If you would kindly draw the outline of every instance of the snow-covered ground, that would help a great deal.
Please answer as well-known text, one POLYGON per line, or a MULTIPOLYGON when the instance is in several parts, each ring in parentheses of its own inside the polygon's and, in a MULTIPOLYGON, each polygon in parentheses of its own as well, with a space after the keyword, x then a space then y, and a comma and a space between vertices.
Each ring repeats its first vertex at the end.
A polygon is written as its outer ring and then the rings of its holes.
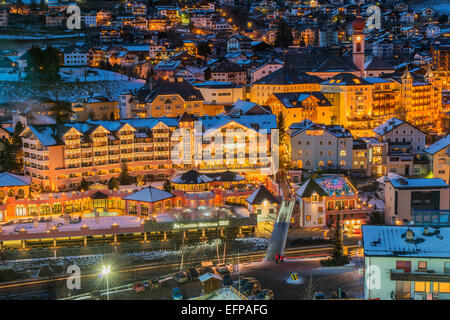
POLYGON ((265 250, 267 247, 269 243, 269 240, 264 238, 238 238, 234 240, 240 243, 249 247, 249 249, 254 248, 254 249, 265 250))
POLYGON ((24 223, 8 225, 2 227, 2 234, 15 234, 23 228, 29 233, 41 233, 53 227, 57 227, 59 231, 63 232, 66 231, 76 231, 85 226, 89 227, 89 229, 100 229, 109 228, 115 223, 119 225, 119 227, 138 227, 143 219, 133 216, 129 216, 123 215, 119 216, 102 217, 98 219, 98 224, 95 218, 82 218, 81 223, 67 224, 65 223, 64 218, 55 218, 50 222, 38 222, 36 226, 34 223, 24 223))
POLYGON ((108 80, 89 81, 85 82, 81 78, 79 83, 75 81, 67 82, 58 82, 56 86, 36 86, 32 84, 24 82, 6 80, 12 76, 10 74, 0 74, 0 102, 9 102, 13 101, 22 102, 34 97, 45 97, 67 101, 74 102, 84 98, 90 98, 94 92, 97 96, 109 96, 113 99, 118 99, 123 92, 133 90, 139 89, 145 84, 145 80, 115 80, 113 77, 108 80), (5 79, 1 78, 4 75, 5 79))
POLYGON ((362 201, 366 201, 369 205, 376 206, 379 211, 384 212, 385 208, 385 203, 383 200, 379 199, 375 192, 367 193, 367 192, 365 193, 360 194, 360 198, 362 201))
POLYGON ((78 34, 74 34, 58 35, 46 35, 44 34, 32 36, 22 35, 0 35, 0 40, 36 40, 57 39, 61 39, 68 38, 81 37, 79 38, 86 36, 82 33, 78 34))
POLYGON ((413 3, 409 2, 408 5, 409 5, 411 9, 416 10, 424 9, 428 7, 430 7, 438 12, 439 15, 446 14, 450 14, 450 2, 447 0, 428 0, 424 1, 420 1, 416 3, 413 3))

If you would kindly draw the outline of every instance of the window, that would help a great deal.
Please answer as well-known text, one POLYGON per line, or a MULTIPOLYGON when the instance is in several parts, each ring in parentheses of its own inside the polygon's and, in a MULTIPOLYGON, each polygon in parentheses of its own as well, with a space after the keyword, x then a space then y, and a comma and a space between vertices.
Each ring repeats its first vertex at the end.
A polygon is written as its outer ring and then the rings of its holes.
POLYGON ((323 218, 318 218, 318 224, 323 224, 323 218))
POLYGON ((419 261, 418 264, 418 269, 422 270, 426 270, 427 268, 427 261, 419 261))
POLYGON ((397 262, 396 260, 396 270, 403 270, 405 272, 411 272, 411 261, 398 260, 397 262))
POLYGON ((397 281, 396 284, 396 298, 410 298, 411 296, 411 283, 408 281, 397 281))
POLYGON ((346 156, 346 151, 345 150, 341 150, 340 152, 340 156, 346 156))
POLYGON ((446 274, 450 274, 450 262, 444 262, 444 273, 446 274))
POLYGON ((309 215, 306 216, 306 221, 310 221, 311 220, 311 216, 309 215))
POLYGON ((433 283, 438 286, 438 292, 441 293, 450 293, 450 283, 446 283, 441 282, 437 283, 433 283))
POLYGON ((415 286, 414 288, 415 292, 430 292, 430 282, 415 282, 415 286))

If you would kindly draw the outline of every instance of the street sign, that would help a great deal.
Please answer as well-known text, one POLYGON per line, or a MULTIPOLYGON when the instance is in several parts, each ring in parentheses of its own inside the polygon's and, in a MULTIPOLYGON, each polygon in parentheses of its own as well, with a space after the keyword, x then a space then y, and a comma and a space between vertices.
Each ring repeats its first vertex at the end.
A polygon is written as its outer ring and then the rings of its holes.
POLYGON ((299 277, 298 278, 298 273, 293 273, 290 275, 292 280, 295 281, 297 281, 299 277))

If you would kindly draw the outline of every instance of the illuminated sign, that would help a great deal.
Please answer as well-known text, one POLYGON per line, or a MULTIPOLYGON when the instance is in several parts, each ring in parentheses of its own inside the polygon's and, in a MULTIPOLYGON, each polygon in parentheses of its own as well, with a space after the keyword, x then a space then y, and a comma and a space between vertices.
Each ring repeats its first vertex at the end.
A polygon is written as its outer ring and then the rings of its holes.
POLYGON ((173 224, 173 228, 174 230, 181 229, 198 229, 205 228, 222 227, 230 225, 230 221, 226 220, 222 221, 214 222, 206 222, 186 223, 175 223, 173 224))

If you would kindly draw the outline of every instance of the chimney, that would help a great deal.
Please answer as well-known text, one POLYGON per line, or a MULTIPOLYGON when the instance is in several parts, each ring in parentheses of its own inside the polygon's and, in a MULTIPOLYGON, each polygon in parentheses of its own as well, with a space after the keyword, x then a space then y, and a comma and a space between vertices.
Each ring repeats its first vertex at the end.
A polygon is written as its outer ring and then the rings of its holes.
POLYGON ((406 232, 406 240, 408 241, 412 241, 413 239, 413 235, 414 235, 412 230, 408 228, 406 232))

